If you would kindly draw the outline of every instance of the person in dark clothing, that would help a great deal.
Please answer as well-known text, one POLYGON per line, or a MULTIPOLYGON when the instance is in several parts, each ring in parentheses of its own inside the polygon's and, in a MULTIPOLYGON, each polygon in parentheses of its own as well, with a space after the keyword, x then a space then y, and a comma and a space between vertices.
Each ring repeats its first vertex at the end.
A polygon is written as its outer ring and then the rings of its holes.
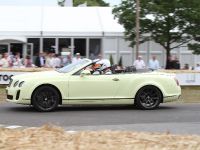
POLYGON ((171 56, 170 55, 167 59, 167 63, 168 62, 166 66, 166 69, 173 69, 173 61, 171 56))
POLYGON ((172 60, 173 64, 173 69, 180 69, 180 63, 178 57, 175 56, 173 62, 172 60))
POLYGON ((45 63, 45 58, 43 53, 40 53, 39 56, 36 57, 35 64, 37 67, 44 67, 45 63))
POLYGON ((180 69, 180 63, 177 57, 175 55, 172 59, 171 55, 169 58, 168 56, 168 66, 167 64, 166 69, 180 69))

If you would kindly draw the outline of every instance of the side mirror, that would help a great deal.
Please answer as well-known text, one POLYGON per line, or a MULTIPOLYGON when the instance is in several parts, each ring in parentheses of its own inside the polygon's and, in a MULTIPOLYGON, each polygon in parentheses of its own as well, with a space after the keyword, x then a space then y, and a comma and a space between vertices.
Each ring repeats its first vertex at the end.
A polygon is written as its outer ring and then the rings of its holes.
POLYGON ((87 75, 91 75, 91 72, 88 70, 83 70, 80 75, 82 77, 87 75))

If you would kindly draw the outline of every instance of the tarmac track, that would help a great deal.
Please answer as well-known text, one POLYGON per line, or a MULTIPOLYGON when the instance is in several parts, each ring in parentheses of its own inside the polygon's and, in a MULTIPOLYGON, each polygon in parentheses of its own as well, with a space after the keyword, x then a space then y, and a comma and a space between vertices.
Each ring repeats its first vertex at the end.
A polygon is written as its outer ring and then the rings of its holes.
POLYGON ((60 107, 54 112, 43 113, 35 111, 32 107, 14 104, 6 103, 0 104, 0 124, 9 125, 16 125, 28 127, 34 127, 41 126, 45 124, 52 124, 61 126, 67 130, 131 130, 140 131, 163 132, 169 132, 181 134, 200 134, 200 104, 161 104, 160 108, 153 110, 139 110, 131 106, 68 106, 60 107))

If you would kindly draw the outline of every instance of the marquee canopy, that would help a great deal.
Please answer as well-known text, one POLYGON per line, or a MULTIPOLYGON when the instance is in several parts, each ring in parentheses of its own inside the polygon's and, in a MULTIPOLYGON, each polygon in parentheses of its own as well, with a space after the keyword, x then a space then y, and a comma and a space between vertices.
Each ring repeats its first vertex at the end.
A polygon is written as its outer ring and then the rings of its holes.
POLYGON ((114 18, 111 7, 44 7, 10 6, 0 6, 0 36, 26 36, 24 37, 31 36, 90 36, 123 36, 124 29, 114 18))

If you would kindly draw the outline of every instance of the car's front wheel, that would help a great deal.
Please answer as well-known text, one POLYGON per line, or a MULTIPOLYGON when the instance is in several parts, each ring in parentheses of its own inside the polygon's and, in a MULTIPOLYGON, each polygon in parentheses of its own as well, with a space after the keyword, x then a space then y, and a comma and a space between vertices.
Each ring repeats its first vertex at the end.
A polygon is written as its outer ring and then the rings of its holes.
POLYGON ((60 97, 58 91, 54 88, 50 86, 42 86, 38 88, 34 91, 32 98, 32 103, 35 109, 39 110, 37 111, 47 112, 52 111, 56 109, 59 103, 60 97))
POLYGON ((161 102, 163 97, 162 94, 158 88, 154 86, 146 86, 142 88, 138 91, 138 92, 136 96, 135 102, 137 107, 141 108, 142 109, 146 109, 148 110, 157 108, 161 102))

